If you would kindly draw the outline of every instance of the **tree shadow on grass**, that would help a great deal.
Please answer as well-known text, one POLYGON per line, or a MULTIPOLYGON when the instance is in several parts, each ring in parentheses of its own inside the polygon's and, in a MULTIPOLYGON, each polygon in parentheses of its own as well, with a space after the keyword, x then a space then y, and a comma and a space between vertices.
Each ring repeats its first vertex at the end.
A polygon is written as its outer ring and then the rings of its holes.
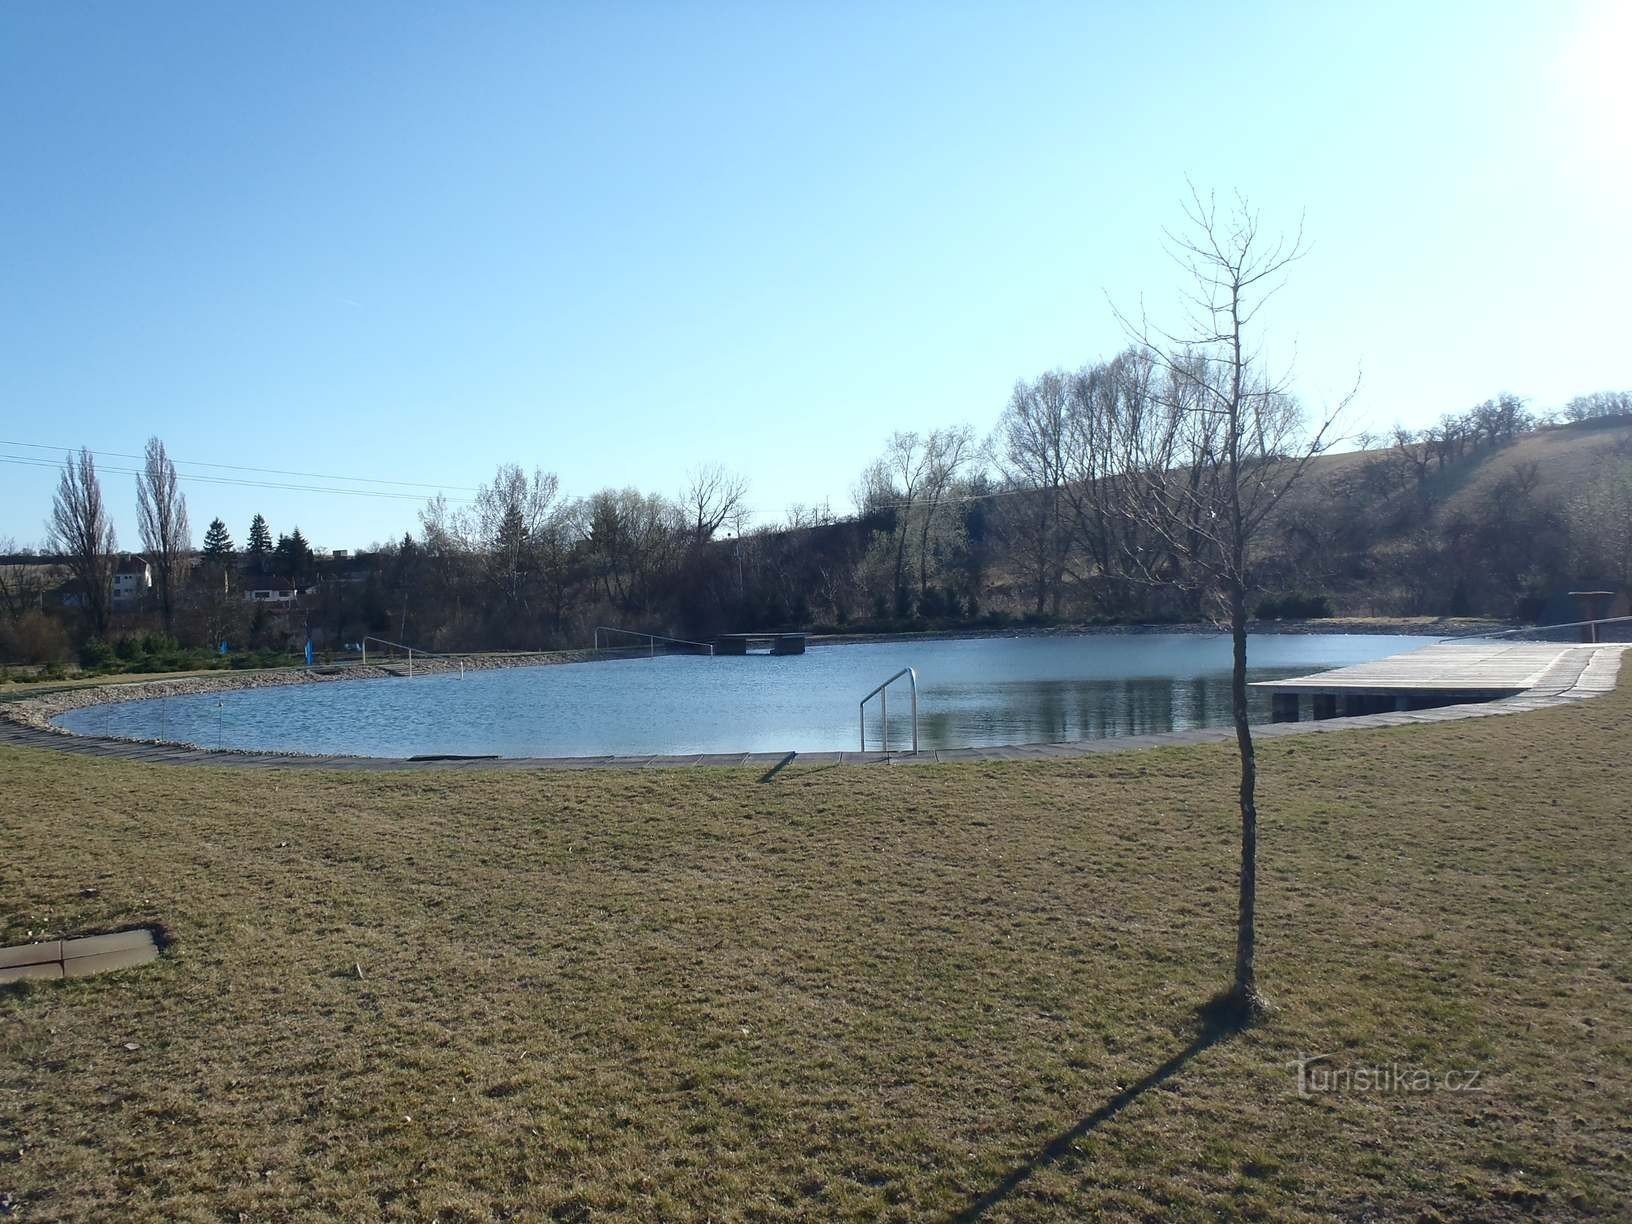
POLYGON ((961 1224, 979 1220, 990 1210, 1003 1202, 1035 1174, 1069 1156, 1078 1142, 1115 1117, 1147 1092, 1174 1076, 1203 1051, 1239 1032, 1248 1022, 1223 995, 1198 1008, 1199 1032, 1187 1045, 1136 1082, 1121 1090, 1098 1108, 1052 1139, 1028 1159, 1019 1164, 996 1185, 975 1199, 965 1209, 950 1217, 961 1224))
MULTIPOLYGON (((790 751, 784 758, 771 766, 757 781, 762 784, 772 783, 780 778, 784 769, 793 763, 799 753, 790 751)), ((815 774, 840 768, 842 763, 836 761, 830 764, 801 768, 796 774, 790 775, 799 779, 808 778, 815 774)))
POLYGON ((797 752, 790 751, 781 759, 772 765, 758 780, 762 784, 771 783, 780 772, 793 762, 797 755, 797 752))

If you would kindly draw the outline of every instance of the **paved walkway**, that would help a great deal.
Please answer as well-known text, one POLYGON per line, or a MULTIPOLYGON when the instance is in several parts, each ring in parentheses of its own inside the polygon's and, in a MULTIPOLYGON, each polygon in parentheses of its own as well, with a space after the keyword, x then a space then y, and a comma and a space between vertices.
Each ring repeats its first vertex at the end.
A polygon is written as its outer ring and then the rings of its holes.
MULTIPOLYGON (((934 750, 911 754, 867 752, 773 752, 681 755, 532 758, 449 758, 429 760, 344 756, 298 756, 214 751, 54 733, 0 720, 0 744, 45 748, 108 759, 167 764, 256 768, 382 771, 447 770, 523 770, 681 768, 702 766, 761 767, 771 773, 789 764, 894 765, 1060 759, 1169 746, 1234 742, 1232 727, 1065 742, 934 750)), ((1524 675, 1530 686, 1517 695, 1488 702, 1312 721, 1259 724, 1253 730, 1257 740, 1354 729, 1412 725, 1518 713, 1570 704, 1614 690, 1624 645, 1589 647, 1546 647, 1555 657, 1524 675)), ((1446 688, 1465 689, 1467 684, 1449 684, 1446 688)))
POLYGON ((1574 644, 1485 641, 1437 643, 1389 657, 1303 676, 1255 683, 1254 688, 1293 693, 1384 695, 1464 694, 1469 697, 1515 695, 1547 683, 1549 675, 1556 667, 1563 676, 1575 677, 1598 650, 1611 648, 1574 644))

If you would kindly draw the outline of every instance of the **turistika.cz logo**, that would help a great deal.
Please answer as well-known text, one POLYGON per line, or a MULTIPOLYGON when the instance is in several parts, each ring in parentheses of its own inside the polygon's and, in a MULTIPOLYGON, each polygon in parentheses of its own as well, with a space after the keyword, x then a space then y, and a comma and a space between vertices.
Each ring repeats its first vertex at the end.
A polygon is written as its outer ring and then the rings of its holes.
POLYGON ((1481 1069, 1457 1069, 1437 1070, 1394 1062, 1383 1065, 1330 1066, 1334 1054, 1300 1054, 1285 1066, 1296 1072, 1296 1093, 1303 1098, 1321 1094, 1354 1092, 1369 1093, 1481 1092, 1486 1090, 1481 1069))

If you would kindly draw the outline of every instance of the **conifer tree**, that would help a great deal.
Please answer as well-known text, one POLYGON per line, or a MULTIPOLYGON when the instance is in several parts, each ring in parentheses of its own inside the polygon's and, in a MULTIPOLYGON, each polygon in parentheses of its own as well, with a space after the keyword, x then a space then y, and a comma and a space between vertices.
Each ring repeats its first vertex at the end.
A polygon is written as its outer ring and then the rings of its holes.
POLYGON ((256 568, 264 574, 273 549, 273 543, 269 526, 261 513, 256 513, 252 519, 246 553, 254 562, 256 568))
POLYGON ((218 517, 211 520, 203 540, 202 555, 207 559, 213 561, 224 561, 234 553, 234 543, 223 520, 218 517))

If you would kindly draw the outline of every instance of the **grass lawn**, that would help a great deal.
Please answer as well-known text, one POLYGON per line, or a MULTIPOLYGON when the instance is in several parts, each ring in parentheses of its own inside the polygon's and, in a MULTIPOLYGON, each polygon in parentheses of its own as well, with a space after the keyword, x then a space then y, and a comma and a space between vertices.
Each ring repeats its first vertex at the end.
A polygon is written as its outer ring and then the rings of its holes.
POLYGON ((1197 1033, 1196 1006, 1225 982, 1232 952, 1236 839, 1231 750, 1209 746, 1044 763, 896 768, 789 767, 764 783, 754 771, 336 774, 128 765, 34 750, 0 750, 0 943, 161 922, 174 941, 156 965, 99 978, 0 990, 0 1218, 532 1218, 1058 1218, 1612 1218, 1632 1214, 1632 808, 1627 795, 1632 682, 1608 698, 1542 713, 1415 728, 1282 739, 1263 747, 1259 973, 1278 1010, 1263 1027, 1215 1041, 1197 1033), (1478 1072, 1477 1092, 1340 1090, 1299 1097, 1289 1059, 1323 1053, 1329 1074, 1397 1064, 1410 1073, 1478 1072))

